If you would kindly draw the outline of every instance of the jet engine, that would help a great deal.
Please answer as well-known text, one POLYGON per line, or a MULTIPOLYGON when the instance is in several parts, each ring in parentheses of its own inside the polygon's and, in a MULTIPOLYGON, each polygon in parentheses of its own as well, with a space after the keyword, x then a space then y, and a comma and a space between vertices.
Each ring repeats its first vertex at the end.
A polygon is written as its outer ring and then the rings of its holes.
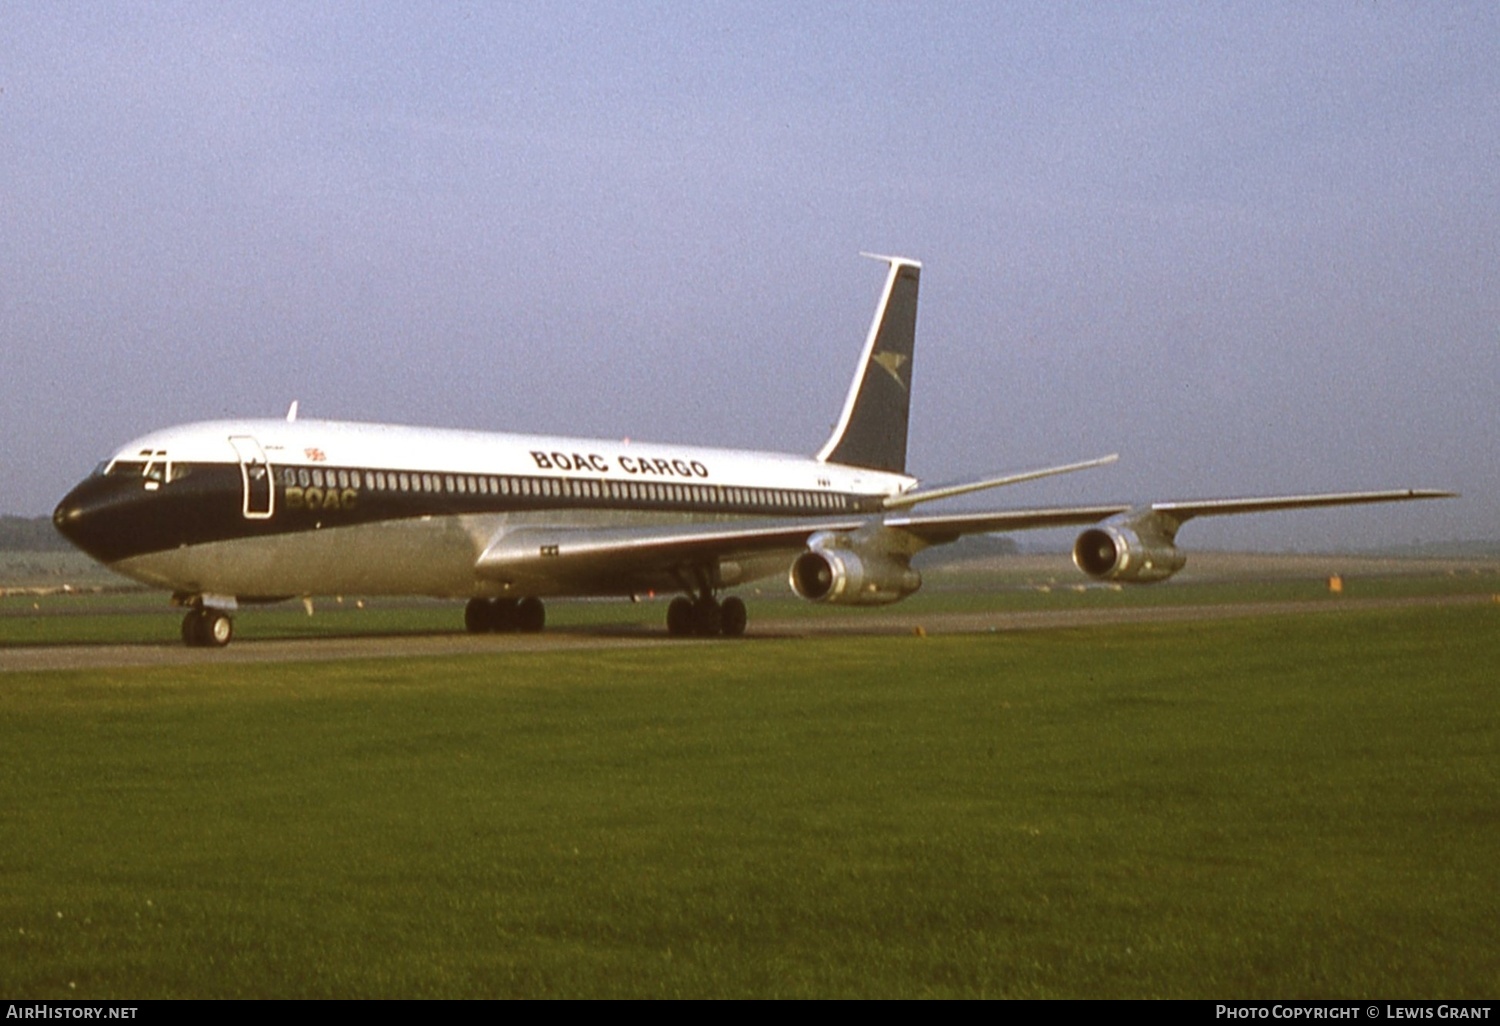
POLYGON ((1073 549, 1073 562, 1082 572, 1096 579, 1132 583, 1148 583, 1164 580, 1179 571, 1186 564, 1186 554, 1174 546, 1175 535, 1180 523, 1175 519, 1150 510, 1142 512, 1122 514, 1079 534, 1073 549))
POLYGON ((793 562, 789 575, 791 587, 802 598, 813 601, 847 605, 884 605, 899 601, 919 589, 922 576, 908 565, 910 556, 851 544, 848 538, 838 535, 818 535, 811 540, 810 547, 793 562))

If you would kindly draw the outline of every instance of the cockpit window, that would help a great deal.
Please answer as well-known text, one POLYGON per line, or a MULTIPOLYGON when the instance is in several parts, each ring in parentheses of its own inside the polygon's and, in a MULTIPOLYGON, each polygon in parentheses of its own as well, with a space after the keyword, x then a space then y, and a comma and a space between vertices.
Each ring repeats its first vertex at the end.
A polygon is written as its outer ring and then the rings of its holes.
POLYGON ((140 459, 117 459, 104 464, 101 472, 108 476, 138 476, 146 480, 148 489, 178 480, 187 475, 188 467, 183 464, 174 464, 164 450, 142 450, 139 454, 140 459))
POLYGON ((148 483, 148 488, 150 483, 161 484, 167 482, 170 465, 164 451, 158 450, 151 453, 142 474, 148 483))

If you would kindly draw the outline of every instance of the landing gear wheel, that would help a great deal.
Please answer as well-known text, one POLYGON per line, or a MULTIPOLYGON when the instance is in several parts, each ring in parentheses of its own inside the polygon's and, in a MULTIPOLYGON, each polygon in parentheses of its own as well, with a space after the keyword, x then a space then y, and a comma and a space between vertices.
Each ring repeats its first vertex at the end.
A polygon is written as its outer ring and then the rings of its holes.
POLYGON ((228 614, 218 609, 199 608, 188 612, 182 621, 181 636, 184 643, 190 647, 226 647, 233 638, 233 622, 228 614))
POLYGON ((473 598, 466 603, 464 614, 465 629, 468 633, 475 634, 486 633, 494 629, 493 625, 492 606, 486 599, 473 598))
POLYGON ((713 637, 720 634, 722 626, 722 611, 719 603, 711 597, 704 597, 693 604, 693 613, 695 633, 703 637, 713 637))
POLYGON ((680 596, 673 599, 668 606, 667 617, 667 626, 669 635, 676 637, 683 637, 693 633, 694 625, 694 605, 688 598, 680 596))
POLYGON ((220 610, 208 610, 204 612, 203 623, 204 644, 210 647, 217 647, 221 648, 227 646, 233 637, 233 622, 228 614, 220 610))
POLYGON ((726 637, 739 637, 744 634, 748 620, 748 613, 744 602, 736 596, 731 596, 723 601, 721 608, 721 626, 722 634, 726 637))
POLYGON ((464 615, 465 629, 472 634, 513 632, 518 630, 518 602, 514 599, 500 599, 488 600, 476 598, 466 602, 464 615))
POLYGON ((500 633, 516 632, 519 628, 518 600, 513 599, 498 599, 493 601, 491 612, 491 629, 500 633))
POLYGON ((537 633, 543 630, 545 623, 545 608, 543 602, 537 598, 529 596, 520 600, 516 610, 516 621, 517 629, 525 633, 537 633))

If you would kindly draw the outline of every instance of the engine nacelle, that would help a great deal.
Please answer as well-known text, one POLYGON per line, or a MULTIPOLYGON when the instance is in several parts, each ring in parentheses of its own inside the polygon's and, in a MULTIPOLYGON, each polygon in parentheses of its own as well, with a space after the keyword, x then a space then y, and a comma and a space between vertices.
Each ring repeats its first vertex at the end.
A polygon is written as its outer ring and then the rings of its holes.
POLYGON ((1156 512, 1113 518, 1101 525, 1081 532, 1072 550, 1074 563, 1084 573, 1095 579, 1133 583, 1146 583, 1164 580, 1179 571, 1186 564, 1186 554, 1174 546, 1177 522, 1156 512))
POLYGON ((793 563, 789 575, 791 587, 802 598, 813 601, 850 605, 884 605, 899 601, 919 589, 922 577, 901 558, 878 553, 859 552, 845 547, 814 547, 801 554, 793 563))

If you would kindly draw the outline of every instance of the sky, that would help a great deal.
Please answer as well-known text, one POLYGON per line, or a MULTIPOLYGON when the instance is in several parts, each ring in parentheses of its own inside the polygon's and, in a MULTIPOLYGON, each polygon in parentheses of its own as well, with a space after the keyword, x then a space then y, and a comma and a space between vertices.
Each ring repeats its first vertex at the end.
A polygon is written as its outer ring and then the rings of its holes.
POLYGON ((991 493, 966 508, 1409 487, 1457 489, 1462 500, 1237 518, 1189 525, 1184 545, 1309 550, 1500 538, 1500 5, 1476 4, 630 3, 0 3, 0 513, 41 515, 100 460, 140 433, 197 419, 280 416, 295 398, 303 416, 815 452, 836 419, 884 277, 865 250, 923 260, 908 470, 927 481, 945 482, 1120 452, 1115 466, 991 493))

